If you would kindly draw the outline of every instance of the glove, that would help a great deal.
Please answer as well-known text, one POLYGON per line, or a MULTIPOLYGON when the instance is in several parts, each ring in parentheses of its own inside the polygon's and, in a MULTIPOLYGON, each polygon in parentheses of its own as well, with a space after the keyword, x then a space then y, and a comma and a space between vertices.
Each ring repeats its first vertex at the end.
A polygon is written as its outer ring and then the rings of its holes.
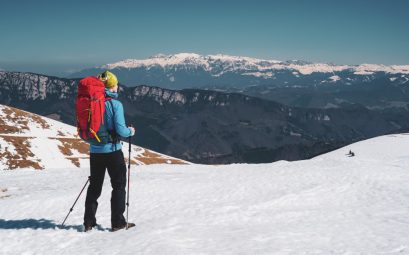
POLYGON ((131 132, 130 136, 134 136, 135 132, 135 129, 132 127, 128 127, 131 132))

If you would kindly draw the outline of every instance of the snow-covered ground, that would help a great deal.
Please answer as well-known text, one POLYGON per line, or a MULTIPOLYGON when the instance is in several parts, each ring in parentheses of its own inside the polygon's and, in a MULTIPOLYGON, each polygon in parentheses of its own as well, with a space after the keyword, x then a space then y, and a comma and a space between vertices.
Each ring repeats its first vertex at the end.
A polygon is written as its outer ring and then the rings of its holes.
MULTIPOLYGON (((18 109, 0 104, 0 170, 9 170, 18 169, 22 167, 38 169, 58 168, 63 169, 74 167, 89 167, 89 145, 87 144, 78 137, 76 127, 72 126, 38 115, 18 109)), ((131 145, 132 155, 131 160, 136 163, 146 165, 159 163, 176 164, 190 164, 188 162, 146 149, 139 146, 131 145)), ((122 142, 124 155, 128 155, 129 143, 122 142)))
POLYGON ((80 199, 63 229, 58 228, 87 179, 88 168, 4 171, 0 171, 0 254, 251 254, 409 254, 409 134, 400 134, 380 137, 357 143, 310 160, 253 165, 243 164, 220 166, 186 165, 182 166, 166 165, 132 166, 129 219, 137 225, 128 231, 110 232, 110 184, 107 176, 96 217, 101 228, 88 233, 81 232, 85 193, 80 199), (346 157, 349 150, 355 152, 355 157, 346 157))

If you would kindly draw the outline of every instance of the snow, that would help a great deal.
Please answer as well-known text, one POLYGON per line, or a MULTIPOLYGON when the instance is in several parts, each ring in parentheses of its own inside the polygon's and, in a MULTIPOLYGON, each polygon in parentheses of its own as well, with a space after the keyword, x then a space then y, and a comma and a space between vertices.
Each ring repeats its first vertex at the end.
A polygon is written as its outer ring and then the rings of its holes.
POLYGON ((265 60, 247 57, 239 56, 232 56, 220 54, 214 55, 201 55, 194 53, 177 53, 179 54, 169 55, 159 54, 143 60, 133 59, 129 59, 106 65, 102 66, 102 68, 112 69, 120 67, 125 68, 135 68, 143 66, 150 66, 155 65, 163 67, 169 66, 180 65, 194 65, 201 66, 208 70, 209 66, 209 63, 220 62, 241 63, 245 63, 249 65, 257 65, 261 63, 280 63, 280 61, 274 60, 265 60))
POLYGON ((398 73, 409 74, 409 65, 393 65, 392 64, 391 69, 395 71, 392 73, 398 73))
POLYGON ((376 72, 383 72, 393 74, 399 74, 397 73, 408 74, 409 72, 409 65, 393 65, 389 66, 376 64, 364 64, 357 66, 355 69, 355 74, 368 75, 372 74, 376 72))
POLYGON ((390 65, 390 66, 374 64, 350 65, 338 65, 323 63, 309 63, 295 60, 291 61, 284 61, 260 59, 242 56, 234 56, 222 54, 210 55, 202 55, 194 53, 177 53, 179 54, 169 55, 159 54, 149 58, 141 60, 135 59, 128 59, 114 63, 109 64, 99 67, 104 69, 125 68, 129 69, 143 67, 149 69, 156 66, 163 68, 176 68, 176 66, 182 66, 193 69, 202 68, 206 71, 210 72, 213 77, 218 77, 228 72, 241 71, 245 71, 244 75, 252 75, 265 78, 273 78, 275 75, 263 75, 269 73, 273 74, 276 70, 290 70, 292 73, 297 72, 305 75, 309 75, 316 72, 321 73, 331 73, 349 70, 358 75, 370 75, 376 72, 382 72, 394 74, 400 73, 409 74, 409 65, 390 65))
POLYGON ((339 108, 339 106, 335 104, 331 103, 327 103, 323 108, 325 109, 338 108, 339 108))
POLYGON ((328 78, 332 81, 330 82, 335 82, 341 80, 341 78, 339 76, 335 75, 332 76, 328 78))
MULTIPOLYGON (((4 126, 15 127, 18 129, 18 133, 14 132, 0 132, 0 155, 6 151, 11 153, 12 157, 16 156, 21 159, 14 145, 5 139, 9 137, 19 138, 23 138, 29 143, 28 150, 35 156, 25 159, 37 162, 41 168, 71 168, 77 166, 73 163, 77 161, 80 167, 88 167, 89 163, 88 154, 81 153, 76 146, 80 141, 78 136, 76 127, 72 126, 44 117, 2 105, 0 105, 0 123, 4 121, 4 126), (69 139, 74 142, 72 147, 69 154, 63 152, 62 147, 64 147, 63 139, 69 139), (75 159, 74 162, 69 159, 75 159)), ((170 160, 175 158, 142 148, 138 146, 132 145, 131 147, 133 159, 142 164, 138 158, 143 157, 146 152, 153 154, 164 160, 170 160)), ((7 163, 10 159, 6 157, 0 157, 0 170, 8 170, 10 167, 7 163)), ((172 102, 180 99, 177 94, 170 95, 166 92, 163 96, 172 102)), ((129 147, 128 143, 122 141, 124 154, 127 155, 129 147)), ((185 161, 177 159, 184 163, 190 163, 185 161)))
POLYGON ((380 137, 360 142, 309 160, 293 162, 281 161, 269 164, 240 164, 221 166, 189 165, 183 166, 166 165, 132 166, 131 174, 129 218, 137 226, 127 231, 109 232, 110 222, 110 184, 107 176, 99 203, 97 218, 100 228, 89 233, 81 233, 85 194, 80 199, 67 221, 65 229, 58 228, 85 182, 89 172, 88 168, 63 169, 0 171, 0 241, 0 254, 257 254, 409 254, 409 185, 409 155, 409 134, 399 134, 380 137), (344 155, 350 150, 356 153, 355 158, 344 155))
POLYGON ((241 75, 248 75, 258 77, 264 78, 266 79, 271 78, 275 75, 271 72, 247 72, 249 73, 244 73, 241 75))
POLYGON ((178 65, 185 64, 192 64, 206 68, 208 67, 208 63, 206 61, 203 56, 193 53, 181 53, 173 55, 167 55, 159 54, 144 60, 128 59, 114 63, 102 66, 102 68, 111 69, 120 67, 125 68, 135 68, 145 66, 161 66, 161 67, 178 65))
POLYGON ((315 72, 328 73, 330 73, 342 71, 350 68, 350 66, 342 65, 344 66, 338 66, 326 64, 318 63, 314 63, 316 64, 306 64, 302 65, 296 64, 290 64, 288 67, 291 69, 297 70, 300 73, 304 75, 309 75, 315 72))

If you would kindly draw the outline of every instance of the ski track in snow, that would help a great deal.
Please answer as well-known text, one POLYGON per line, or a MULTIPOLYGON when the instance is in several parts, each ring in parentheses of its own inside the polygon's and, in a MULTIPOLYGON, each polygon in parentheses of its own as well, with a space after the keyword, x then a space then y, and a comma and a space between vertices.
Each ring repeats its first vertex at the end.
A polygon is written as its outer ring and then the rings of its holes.
POLYGON ((89 169, 49 169, 42 171, 24 170, 0 172, 0 187, 8 197, 0 198, 0 254, 409 254, 409 135, 402 134, 381 137, 357 143, 310 160, 291 162, 281 161, 270 164, 239 164, 224 166, 211 166, 195 165, 177 166, 167 165, 133 166, 131 172, 131 185, 129 217, 137 226, 127 231, 110 232, 110 177, 106 177, 96 217, 101 229, 87 233, 81 232, 85 197, 85 191, 67 220, 65 229, 58 228, 87 179, 89 169), (350 149, 356 153, 355 157, 344 156, 350 149))

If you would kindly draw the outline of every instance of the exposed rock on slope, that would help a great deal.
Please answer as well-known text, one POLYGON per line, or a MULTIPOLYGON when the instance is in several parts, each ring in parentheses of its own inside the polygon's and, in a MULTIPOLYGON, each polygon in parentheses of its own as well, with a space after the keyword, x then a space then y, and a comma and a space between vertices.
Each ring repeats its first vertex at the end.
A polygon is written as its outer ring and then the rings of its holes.
MULTIPOLYGON (((77 137, 75 127, 74 127, 34 114, 11 107, 0 105, 0 170, 5 170, 25 168, 39 169, 52 168, 89 167, 89 145, 77 137)), ((134 164, 156 164, 160 163, 171 164, 186 164, 187 162, 161 154, 133 145, 131 162, 134 164)), ((124 154, 127 155, 128 144, 124 144, 124 154)))

